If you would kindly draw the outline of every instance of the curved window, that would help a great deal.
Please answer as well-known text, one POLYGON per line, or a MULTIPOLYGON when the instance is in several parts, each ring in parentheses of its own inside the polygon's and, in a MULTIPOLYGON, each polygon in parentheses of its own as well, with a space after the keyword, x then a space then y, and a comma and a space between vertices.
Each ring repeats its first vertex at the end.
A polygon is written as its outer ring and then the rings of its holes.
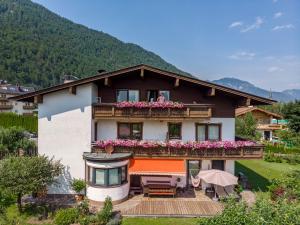
POLYGON ((89 184, 95 186, 105 186, 107 187, 120 185, 127 182, 127 166, 121 166, 123 167, 111 168, 107 169, 99 168, 95 168, 89 167, 88 172, 89 170, 88 178, 89 184))

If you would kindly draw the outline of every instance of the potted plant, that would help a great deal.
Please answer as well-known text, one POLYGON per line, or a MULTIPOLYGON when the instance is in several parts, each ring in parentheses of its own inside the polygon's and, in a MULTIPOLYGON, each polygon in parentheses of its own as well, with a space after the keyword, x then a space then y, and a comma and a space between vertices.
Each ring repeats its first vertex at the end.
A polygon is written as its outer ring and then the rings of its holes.
POLYGON ((82 201, 84 199, 84 195, 83 192, 86 187, 86 182, 82 179, 76 179, 74 178, 71 183, 72 188, 76 193, 75 197, 76 201, 82 201))

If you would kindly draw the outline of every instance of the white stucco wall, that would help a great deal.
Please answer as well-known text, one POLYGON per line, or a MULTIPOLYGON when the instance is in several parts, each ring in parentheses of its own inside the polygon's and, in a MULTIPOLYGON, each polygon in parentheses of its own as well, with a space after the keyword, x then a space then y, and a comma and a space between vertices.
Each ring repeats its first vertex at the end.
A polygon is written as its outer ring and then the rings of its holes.
MULTIPOLYGON (((127 178, 128 182, 120 186, 116 187, 97 187, 87 186, 87 190, 86 194, 88 198, 89 199, 94 201, 103 202, 104 202, 107 196, 111 197, 112 201, 117 201, 125 199, 128 196, 129 192, 129 185, 130 181, 129 180, 129 175, 127 178)), ((124 160, 124 161, 109 163, 99 163, 87 162, 87 165, 92 167, 95 168, 113 168, 120 167, 126 165, 128 165, 129 161, 130 160, 124 160)))
MULTIPOLYGON (((145 120, 147 121, 140 121, 143 122, 143 140, 165 140, 168 130, 168 122, 164 121, 163 122, 157 121, 153 121, 145 120)), ((113 120, 98 120, 98 131, 97 140, 117 139, 117 121, 113 120)), ((211 118, 211 120, 204 122, 218 123, 222 123, 222 140, 235 140, 235 118, 211 118)), ((182 140, 185 141, 195 140, 195 123, 203 123, 203 120, 194 120, 190 121, 182 121, 182 140)))
POLYGON ((38 141, 39 154, 44 154, 51 157, 55 155, 55 159, 61 160, 65 167, 64 175, 59 178, 59 185, 52 186, 48 188, 48 194, 64 194, 73 193, 70 188, 69 181, 73 178, 84 178, 85 172, 84 161, 82 157, 83 152, 89 152, 90 150, 92 127, 92 109, 91 105, 93 100, 93 94, 96 87, 92 84, 85 84, 87 85, 77 86, 76 95, 70 94, 67 89, 45 95, 43 97, 43 103, 39 104, 38 123, 38 132, 39 136, 38 141))

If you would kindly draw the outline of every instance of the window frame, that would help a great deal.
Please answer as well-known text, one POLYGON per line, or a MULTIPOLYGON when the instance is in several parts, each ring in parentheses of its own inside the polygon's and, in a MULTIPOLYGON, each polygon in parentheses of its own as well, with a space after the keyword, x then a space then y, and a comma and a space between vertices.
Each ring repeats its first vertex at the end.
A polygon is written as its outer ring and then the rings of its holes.
POLYGON ((141 122, 117 122, 117 138, 120 139, 138 140, 142 140, 143 138, 143 123, 141 122), (130 126, 130 137, 128 138, 121 138, 120 135, 120 124, 129 124, 130 126), (137 139, 133 138, 133 125, 136 125, 134 124, 139 124, 141 127, 141 135, 140 139, 137 139))
POLYGON ((88 166, 87 167, 88 174, 87 179, 87 181, 88 185, 96 187, 101 187, 108 188, 121 186, 127 183, 128 181, 128 170, 127 165, 123 165, 125 166, 121 166, 112 168, 99 168, 88 166), (109 179, 110 175, 109 177, 110 170, 114 170, 112 169, 118 169, 118 178, 120 182, 118 184, 114 184, 110 185, 109 179), (96 172, 98 170, 100 170, 104 171, 104 180, 103 184, 96 184, 96 172), (125 179, 122 179, 122 168, 126 169, 125 170, 125 179), (92 175, 91 173, 92 170, 92 175))
POLYGON ((128 103, 129 99, 129 91, 137 91, 138 93, 138 100, 137 100, 139 103, 140 99, 140 90, 138 89, 116 89, 116 93, 115 94, 116 98, 116 102, 118 102, 118 91, 126 91, 126 100, 128 103))
POLYGON ((220 123, 196 123, 195 126, 195 140, 198 141, 199 141, 198 138, 198 131, 197 127, 200 126, 205 126, 205 141, 221 141, 222 139, 222 124, 220 123), (217 140, 209 140, 209 135, 208 130, 210 125, 214 126, 218 126, 219 127, 219 131, 218 133, 219 135, 219 139, 217 140))
POLYGON ((182 140, 182 123, 180 122, 168 122, 168 140, 182 140), (174 125, 172 124, 180 125, 180 133, 179 138, 170 138, 170 125, 174 125))

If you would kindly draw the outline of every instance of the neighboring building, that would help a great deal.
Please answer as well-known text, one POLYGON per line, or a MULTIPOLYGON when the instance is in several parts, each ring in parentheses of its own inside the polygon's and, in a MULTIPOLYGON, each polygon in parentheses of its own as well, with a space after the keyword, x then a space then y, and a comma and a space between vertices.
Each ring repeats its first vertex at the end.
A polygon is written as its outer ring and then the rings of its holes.
POLYGON ((242 117, 246 115, 247 113, 251 113, 253 116, 257 121, 257 129, 262 135, 262 139, 265 140, 271 141, 273 138, 273 132, 277 130, 281 130, 285 128, 286 124, 282 123, 282 116, 278 114, 259 108, 250 106, 251 107, 243 107, 236 109, 236 117, 242 117))
POLYGON ((37 112, 37 107, 35 104, 27 102, 21 102, 13 100, 9 100, 9 98, 31 92, 35 91, 34 90, 34 88, 30 87, 26 87, 22 86, 9 84, 4 80, 0 80, 0 112, 12 112, 16 113, 20 115, 31 115, 37 112))
POLYGON ((108 72, 15 97, 14 100, 26 101, 38 104, 38 137, 38 148, 39 154, 49 155, 61 160, 66 167, 64 175, 60 177, 60 185, 49 187, 48 194, 74 194, 70 187, 70 181, 72 177, 85 179, 89 183, 86 191, 87 197, 92 201, 101 202, 109 195, 115 203, 127 198, 130 191, 139 189, 151 180, 168 182, 182 188, 189 186, 191 174, 195 174, 201 169, 205 170, 214 168, 224 170, 234 174, 234 163, 236 159, 256 159, 262 157, 262 145, 252 145, 235 148, 229 146, 238 144, 235 140, 235 109, 240 106, 251 105, 272 104, 274 101, 190 77, 169 72, 145 65, 140 65, 112 72, 108 72), (155 102, 158 97, 163 95, 165 100, 184 103, 180 104, 161 102, 155 102), (212 141, 203 143, 203 147, 190 147, 197 141, 212 141), (213 147, 218 144, 223 144, 228 149, 213 147), (180 141, 189 142, 184 147, 180 141))

